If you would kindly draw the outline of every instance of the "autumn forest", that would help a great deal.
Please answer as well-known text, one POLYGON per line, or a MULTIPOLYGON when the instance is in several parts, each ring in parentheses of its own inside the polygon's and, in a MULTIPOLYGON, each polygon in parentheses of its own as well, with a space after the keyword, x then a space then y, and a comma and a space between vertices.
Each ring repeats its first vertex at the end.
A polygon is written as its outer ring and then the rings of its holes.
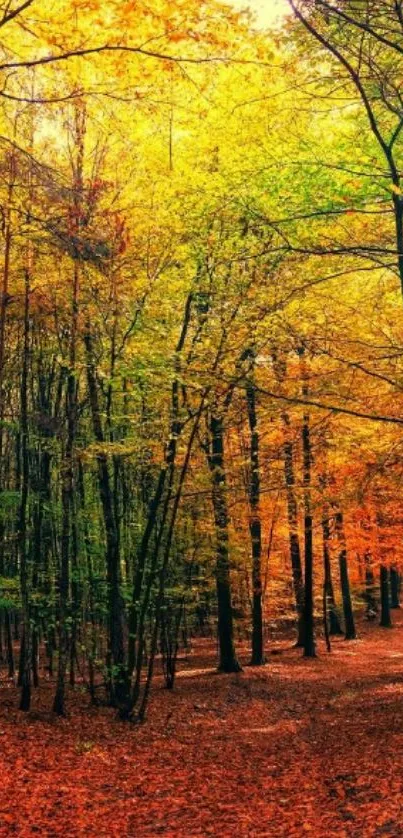
POLYGON ((397 0, 159 0, 0 0, 0 604, 0 836, 124 836, 316 838, 403 836, 403 621, 400 609, 403 569, 403 2, 397 0))

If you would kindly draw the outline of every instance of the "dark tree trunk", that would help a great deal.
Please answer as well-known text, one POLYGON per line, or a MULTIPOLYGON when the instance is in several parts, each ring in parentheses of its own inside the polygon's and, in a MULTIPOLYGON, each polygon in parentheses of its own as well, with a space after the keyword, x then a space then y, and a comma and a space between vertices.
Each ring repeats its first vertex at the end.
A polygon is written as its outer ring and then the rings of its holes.
MULTIPOLYGON (((7 402, 4 384, 4 374, 6 343, 6 332, 7 306, 9 302, 9 282, 11 258, 12 240, 11 208, 13 199, 16 171, 16 163, 15 150, 13 150, 9 162, 9 178, 6 203, 3 207, 3 234, 4 238, 3 261, 3 267, 0 296, 0 496, 4 486, 4 481, 7 470, 4 454, 4 435, 3 431, 4 409, 7 402)), ((14 675, 15 669, 12 639, 10 610, 6 609, 4 622, 8 669, 8 675, 11 679, 14 675)), ((5 576, 4 553, 6 529, 5 522, 1 520, 0 525, 0 574, 5 576)), ((25 343, 28 339, 27 328, 29 324, 25 322, 24 353, 28 347, 25 343)))
MULTIPOLYGON (((305 633, 304 642, 304 657, 315 657, 316 653, 315 647, 314 630, 314 611, 313 588, 313 521, 311 511, 310 493, 308 488, 305 497, 304 532, 305 554, 305 577, 304 600, 304 629, 305 633)), ((304 420, 303 436, 304 442, 304 453, 306 457, 310 456, 309 429, 308 423, 304 420)), ((305 483, 307 489, 310 484, 306 480, 307 471, 305 474, 305 483)))
POLYGON ((59 650, 56 690, 53 705, 53 711, 59 715, 64 715, 65 709, 65 679, 69 648, 69 636, 68 621, 70 582, 71 522, 74 486, 74 449, 76 432, 77 410, 76 355, 77 325, 78 317, 79 271, 78 262, 75 262, 73 272, 71 330, 69 344, 69 369, 67 381, 66 404, 67 432, 62 465, 62 487, 61 496, 63 516, 62 520, 61 551, 58 598, 59 650))
POLYGON ((390 611, 389 585, 388 570, 384 564, 380 564, 380 589, 381 609, 380 626, 388 628, 392 626, 390 611))
POLYGON ((21 687, 20 710, 29 711, 31 699, 31 664, 32 660, 31 643, 31 625, 27 531, 27 515, 29 484, 28 417, 28 401, 29 335, 29 310, 30 276, 28 267, 25 272, 24 336, 23 349, 23 357, 20 396, 20 441, 21 463, 21 495, 19 513, 19 534, 20 582, 23 622, 23 648, 24 652, 20 659, 20 667, 19 678, 21 687))
POLYGON ((390 580, 391 602, 391 608, 396 609, 400 608, 399 591, 400 586, 399 573, 395 567, 390 567, 390 580))
POLYGON ((78 478, 79 500, 80 508, 83 515, 83 533, 84 551, 86 563, 87 577, 89 593, 88 592, 89 629, 89 648, 87 652, 89 676, 89 690, 92 704, 96 704, 95 675, 95 663, 97 655, 97 630, 95 614, 94 593, 95 588, 93 567, 91 552, 91 544, 88 527, 88 523, 85 516, 86 502, 85 486, 83 465, 79 461, 78 468, 78 478))
MULTIPOLYGON (((284 464, 287 499, 287 511, 290 553, 294 593, 298 618, 298 627, 297 646, 303 648, 305 641, 304 616, 304 588, 300 545, 298 529, 298 508, 295 493, 295 482, 293 460, 293 445, 291 441, 287 440, 284 445, 284 464)), ((289 422, 288 415, 285 422, 289 422)))
POLYGON ((247 410, 251 436, 250 445, 250 475, 249 494, 250 512, 249 527, 251 539, 252 557, 252 649, 251 664, 256 666, 265 664, 264 651, 264 643, 262 597, 262 570, 261 566, 262 548, 262 538, 260 508, 260 487, 259 434, 257 424, 256 399, 256 390, 254 380, 254 362, 255 354, 254 350, 250 350, 247 355, 251 362, 250 378, 246 382, 246 390, 247 410))
POLYGON ((173 501, 170 519, 167 527, 166 538, 161 566, 159 572, 159 581, 155 604, 154 626, 151 630, 151 644, 148 671, 141 701, 136 717, 139 722, 144 720, 151 685, 158 635, 161 625, 165 585, 176 521, 185 480, 189 466, 191 454, 201 418, 204 408, 205 394, 201 400, 187 444, 187 448, 180 474, 175 494, 169 494, 165 501, 163 516, 151 565, 151 572, 147 581, 147 589, 144 596, 139 617, 138 636, 138 653, 136 659, 136 675, 134 684, 126 706, 122 708, 120 714, 121 718, 126 719, 133 717, 134 709, 140 699, 141 677, 142 664, 145 659, 145 646, 144 629, 151 590, 155 576, 163 534, 171 500, 173 501))
POLYGON ((5 615, 6 644, 7 652, 8 674, 8 678, 13 678, 15 673, 15 668, 13 646, 12 640, 11 623, 10 612, 7 608, 5 615))
MULTIPOLYGON (((138 643, 138 634, 141 597, 150 541, 158 521, 158 513, 163 502, 164 494, 170 495, 173 483, 177 448, 177 443, 182 431, 182 424, 179 414, 179 382, 178 378, 181 368, 181 356, 186 340, 191 320, 193 296, 190 292, 185 304, 181 330, 175 352, 175 370, 177 374, 172 384, 171 398, 172 402, 169 435, 165 450, 165 462, 160 471, 156 487, 148 509, 147 519, 137 554, 136 568, 134 578, 132 598, 129 617, 128 666, 128 676, 130 680, 136 665, 136 656, 139 652, 138 643)), ((160 538, 162 538, 162 532, 160 527, 160 538)))
MULTIPOLYGON (((316 657, 314 631, 314 602, 313 579, 313 565, 314 561, 313 548, 313 525, 311 491, 311 466, 312 460, 309 413, 305 413, 303 417, 302 436, 303 470, 304 502, 304 530, 305 564, 304 611, 304 628, 305 632, 304 643, 304 657, 316 657)), ((298 351, 301 361, 301 368, 304 398, 308 397, 308 380, 306 367, 304 362, 305 350, 302 346, 298 351)))
MULTIPOLYGON (((80 277, 79 252, 74 252, 74 258, 71 309, 71 321, 69 341, 69 368, 67 381, 66 404, 67 432, 62 467, 62 506, 63 514, 59 584, 59 655, 56 691, 52 710, 62 716, 65 711, 65 680, 69 651, 70 634, 68 625, 70 585, 70 563, 72 548, 72 525, 74 482, 74 454, 77 418, 77 395, 76 358, 79 306, 80 277)), ((73 232, 78 236, 82 221, 84 146, 86 127, 86 106, 77 99, 75 110, 75 128, 74 132, 75 160, 73 167, 74 186, 73 199, 73 232)))
MULTIPOLYGON (((106 558, 108 593, 109 648, 113 670, 110 680, 112 688, 111 702, 119 707, 126 705, 128 700, 128 680, 125 662, 125 656, 123 626, 123 602, 120 590, 120 565, 118 527, 118 523, 115 518, 113 496, 107 458, 105 454, 101 453, 98 456, 98 477, 99 489, 106 535, 106 558)), ((96 376, 90 323, 87 322, 84 339, 87 359, 87 378, 94 434, 95 438, 101 445, 105 442, 101 417, 96 376)))
POLYGON ((36 624, 32 629, 32 682, 34 687, 38 689, 39 683, 39 645, 38 628, 36 624))
POLYGON ((58 628, 59 652, 56 690, 53 705, 53 711, 59 715, 64 715, 65 709, 65 675, 67 662, 69 638, 67 621, 68 617, 69 584, 71 523, 71 502, 73 490, 73 465, 72 461, 75 431, 75 378, 73 374, 69 374, 67 401, 68 427, 66 446, 62 471, 62 506, 63 514, 62 525, 60 570, 58 584, 58 628))
POLYGON ((374 618, 378 612, 378 603, 376 593, 376 588, 374 575, 372 565, 372 560, 371 555, 367 549, 364 554, 365 572, 365 588, 366 610, 366 615, 368 619, 374 618))
POLYGON ((344 530, 343 516, 341 512, 337 511, 335 515, 335 526, 339 544, 339 559, 340 577, 345 625, 345 640, 356 639, 356 634, 354 616, 352 606, 348 569, 347 549, 344 530))
MULTIPOLYGON (((288 528, 290 555, 293 585, 298 622, 297 647, 303 648, 305 643, 304 616, 304 586, 299 535, 298 518, 298 506, 295 491, 294 458, 293 444, 291 436, 291 425, 288 413, 282 412, 282 418, 285 439, 283 447, 285 483, 286 487, 287 509, 288 528)), ((274 370, 278 383, 282 386, 286 377, 286 360, 279 355, 276 349, 273 349, 273 362, 274 370)))
POLYGON ((72 688, 75 684, 75 665, 77 657, 77 638, 80 602, 80 589, 77 578, 78 570, 78 541, 77 518, 77 510, 74 495, 72 501, 71 543, 71 620, 70 651, 69 683, 72 688))
POLYGON ((218 611, 219 667, 220 672, 239 672, 241 668, 236 656, 234 642, 233 617, 231 595, 229 554, 228 518, 224 453, 224 437, 223 420, 221 416, 211 416, 210 426, 211 438, 211 446, 210 465, 213 483, 212 497, 217 545, 216 580, 218 611))

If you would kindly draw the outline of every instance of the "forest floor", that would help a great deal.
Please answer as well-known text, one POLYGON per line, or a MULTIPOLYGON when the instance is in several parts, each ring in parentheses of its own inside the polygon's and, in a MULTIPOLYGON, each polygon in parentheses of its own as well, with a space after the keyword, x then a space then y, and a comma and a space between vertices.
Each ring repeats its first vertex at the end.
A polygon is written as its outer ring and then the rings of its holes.
POLYGON ((215 649, 210 641, 196 641, 187 660, 181 660, 174 692, 165 691, 161 677, 156 677, 147 724, 137 727, 116 720, 112 710, 91 708, 82 689, 69 696, 69 716, 58 720, 49 713, 53 684, 45 682, 35 693, 33 710, 25 716, 17 711, 17 689, 3 680, 0 698, 0 836, 73 836, 118 838, 150 836, 242 838, 267 835, 271 838, 403 836, 403 613, 393 611, 395 627, 390 630, 361 624, 358 641, 335 640, 331 655, 319 644, 319 658, 308 661, 286 641, 275 643, 277 654, 269 654, 265 668, 246 667, 240 675, 222 675, 215 672, 215 649))

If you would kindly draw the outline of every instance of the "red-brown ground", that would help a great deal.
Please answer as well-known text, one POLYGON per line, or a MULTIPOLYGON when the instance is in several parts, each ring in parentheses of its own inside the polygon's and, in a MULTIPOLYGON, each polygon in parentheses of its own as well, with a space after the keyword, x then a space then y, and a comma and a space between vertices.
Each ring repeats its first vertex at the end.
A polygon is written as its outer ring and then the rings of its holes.
POLYGON ((89 708, 87 696, 79 691, 69 697, 69 718, 55 720, 48 711, 53 685, 44 684, 35 696, 33 711, 26 716, 16 711, 17 691, 3 682, 0 701, 0 836, 81 836, 86 837, 197 836, 295 838, 403 836, 403 620, 394 612, 395 628, 362 627, 359 641, 335 641, 331 656, 322 647, 317 660, 303 660, 299 651, 281 643, 282 654, 269 655, 266 668, 247 668, 238 676, 216 674, 213 648, 205 641, 197 642, 188 661, 181 661, 174 693, 163 690, 161 679, 157 677, 147 723, 139 728, 115 720, 112 710, 89 708))

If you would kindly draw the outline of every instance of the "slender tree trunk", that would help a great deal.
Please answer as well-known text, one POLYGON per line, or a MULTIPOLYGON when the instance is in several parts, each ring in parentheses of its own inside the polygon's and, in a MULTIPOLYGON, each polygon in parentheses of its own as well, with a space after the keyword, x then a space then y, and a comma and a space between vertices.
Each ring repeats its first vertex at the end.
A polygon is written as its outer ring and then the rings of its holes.
POLYGON ((13 679, 15 672, 15 667, 13 645, 12 640, 11 621, 10 612, 7 608, 5 616, 6 640, 7 655, 8 671, 8 677, 13 679))
POLYGON ((180 335, 176 346, 174 363, 176 375, 172 384, 172 403, 169 433, 169 437, 165 450, 165 462, 160 471, 156 487, 148 509, 147 519, 137 554, 137 559, 133 587, 133 591, 129 617, 128 666, 128 677, 131 678, 136 664, 136 656, 138 652, 138 631, 143 582, 145 574, 150 541, 158 521, 158 514, 167 487, 167 492, 170 496, 173 482, 178 439, 182 430, 182 424, 179 414, 179 382, 178 378, 181 368, 181 354, 185 344, 191 320, 193 297, 191 291, 187 297, 184 310, 180 335))
POLYGON ((388 628, 392 626, 390 611, 389 585, 388 570, 385 564, 380 564, 380 587, 381 609, 380 626, 388 628))
POLYGON ((212 497, 217 545, 216 580, 218 612, 219 666, 219 670, 225 672, 239 672, 241 668, 236 656, 234 642, 233 615, 232 609, 229 556, 228 514, 227 506, 224 452, 224 437, 223 420, 221 416, 215 415, 210 419, 211 446, 210 465, 213 483, 212 497))
MULTIPOLYGON (((295 491, 294 458, 294 449, 291 434, 291 423, 288 413, 284 411, 281 416, 283 425, 285 441, 283 447, 285 484, 286 488, 288 531, 292 576, 298 623, 297 646, 303 648, 305 643, 304 612, 304 585, 298 522, 298 506, 295 491)), ((273 348, 273 363, 275 375, 280 386, 284 383, 286 376, 286 361, 278 354, 277 350, 273 348)))
MULTIPOLYGON (((303 473, 304 499, 304 529, 305 563, 304 613, 304 626, 305 630, 304 647, 304 657, 315 657, 316 653, 314 633, 314 602, 313 579, 313 565, 314 561, 313 548, 313 525, 311 491, 311 466, 312 460, 310 430, 310 419, 308 413, 304 413, 302 431, 303 473)), ((301 366, 303 386, 303 396, 307 397, 308 393, 307 373, 304 361, 305 350, 303 346, 298 351, 301 361, 301 366)))
POLYGON ((399 573, 395 567, 390 567, 390 579, 391 601, 391 608, 396 609, 400 608, 399 593, 399 573))
POLYGON ((339 559, 340 577, 345 625, 345 640, 356 639, 356 634, 353 610, 352 605, 350 588, 348 570, 348 564, 346 540, 345 538, 343 517, 342 513, 338 510, 335 515, 335 527, 339 545, 339 559))
POLYGON ((89 591, 88 598, 88 605, 90 626, 89 631, 90 635, 89 640, 88 660, 89 680, 89 690, 92 703, 96 704, 95 677, 95 663, 97 655, 97 630, 95 614, 94 591, 94 575, 91 551, 91 545, 87 521, 85 516, 86 502, 85 486, 83 465, 79 461, 78 468, 78 484, 80 504, 81 511, 83 515, 83 534, 84 550, 86 562, 88 586, 89 591))
POLYGON ((310 441, 309 420, 305 415, 303 426, 304 475, 305 494, 304 503, 304 531, 305 553, 305 578, 304 601, 304 628, 305 632, 304 645, 304 657, 315 657, 316 653, 314 635, 314 611, 313 588, 313 522, 311 509, 310 488, 310 464, 310 441))
MULTIPOLYGON (((174 501, 168 527, 161 568, 159 574, 159 582, 155 605, 154 627, 151 632, 151 644, 148 671, 142 699, 137 715, 138 722, 144 720, 151 685, 158 635, 161 623, 161 613, 165 588, 165 584, 176 521, 184 485, 189 466, 192 450, 204 407, 205 395, 202 395, 198 410, 194 418, 194 423, 188 440, 186 452, 175 495, 168 497, 174 501)), ((160 525, 147 586, 139 617, 138 636, 138 652, 136 660, 136 676, 131 695, 126 707, 122 709, 120 714, 123 719, 131 718, 135 707, 140 697, 141 675, 145 647, 144 638, 144 629, 151 593, 151 589, 155 574, 162 540, 162 536, 165 531, 165 521, 168 514, 169 504, 168 498, 166 498, 163 515, 163 521, 160 525)))
MULTIPOLYGON (((32 629, 32 682, 34 687, 38 689, 39 683, 39 636, 38 627, 35 623, 32 629)), ((35 588, 33 585, 33 591, 35 588)))
POLYGON ((329 623, 329 632, 330 636, 341 635, 343 634, 338 614, 335 600, 331 569, 330 552, 329 548, 330 538, 330 529, 327 509, 322 518, 323 547, 325 590, 326 599, 328 607, 329 623))
POLYGON ((21 687, 20 710, 29 711, 31 699, 31 667, 32 661, 31 638, 31 624, 27 530, 27 515, 29 484, 28 417, 28 376, 29 354, 29 304, 30 282, 29 265, 25 272, 24 334, 23 355, 20 395, 20 440, 21 462, 21 494, 19 514, 19 534, 20 584, 23 626, 23 636, 21 661, 19 679, 21 687))
MULTIPOLYGON (((298 527, 298 507, 295 492, 295 483, 293 457, 293 445, 291 441, 287 440, 284 445, 284 465, 287 499, 287 508, 288 530, 293 584, 298 620, 297 646, 303 648, 305 643, 304 589, 303 571, 302 567, 300 543, 298 527)), ((289 422, 288 415, 287 422, 289 422)))
MULTIPOLYGON (((12 235, 12 229, 11 208, 14 189, 15 173, 15 152, 12 148, 10 160, 10 170, 6 204, 3 208, 4 257, 0 297, 0 496, 4 486, 4 434, 3 430, 4 408, 6 402, 4 386, 4 372, 6 348, 6 330, 7 308, 9 300, 9 287, 12 235)), ((5 627, 6 635, 8 666, 9 678, 14 675, 14 660, 11 637, 10 622, 10 616, 7 608, 5 627)), ((4 543, 6 532, 5 522, 0 521, 0 557, 1 573, 4 574, 4 543)))
MULTIPOLYGON (((120 567, 119 544, 117 529, 118 525, 114 513, 114 505, 107 456, 101 452, 98 456, 98 480, 106 537, 106 559, 108 590, 109 649, 111 657, 113 671, 111 679, 112 691, 112 703, 119 707, 127 705, 128 687, 127 669, 125 663, 125 656, 123 622, 124 607, 120 589, 120 567)), ((87 377, 94 435, 97 442, 101 445, 105 442, 100 409, 94 361, 94 356, 90 323, 87 321, 84 339, 86 349, 87 365, 87 377)))
POLYGON ((375 617, 378 612, 378 604, 375 592, 376 589, 375 584, 375 580, 372 565, 372 557, 367 549, 364 554, 365 570, 365 587, 366 609, 366 615, 368 619, 375 617))
POLYGON ((70 585, 70 564, 72 545, 72 524, 74 481, 74 454, 77 418, 77 396, 76 363, 80 282, 80 255, 74 244, 74 238, 79 236, 82 220, 84 145, 86 129, 86 108, 78 97, 75 107, 74 143, 76 156, 73 167, 74 195, 71 220, 74 263, 73 271, 71 321, 69 345, 69 366, 66 399, 67 433, 62 466, 62 505, 63 515, 61 545, 61 559, 59 583, 59 654, 57 680, 53 709, 58 715, 63 715, 65 710, 65 680, 69 651, 70 635, 68 625, 70 585))
MULTIPOLYGON (((20 703, 19 707, 21 711, 29 711, 31 701, 32 661, 32 615, 30 597, 30 568, 27 520, 30 485, 28 399, 31 336, 30 331, 30 298, 33 254, 31 241, 28 233, 25 257, 24 280, 24 314, 23 353, 20 389, 20 426, 18 452, 20 479, 20 504, 18 520, 19 531, 18 533, 20 572, 20 588, 23 625, 19 674, 19 681, 21 688, 20 703)), ((29 187, 27 195, 28 222, 29 224, 33 193, 32 171, 30 167, 28 181, 29 187)), ((4 352, 4 335, 2 335, 0 342, 4 352)), ((33 146, 33 125, 31 125, 31 143, 33 146)), ((2 358, 0 364, 2 371, 4 358, 2 358)), ((8 220, 11 229, 11 221, 9 215, 8 220)), ((8 251, 8 260, 11 255, 8 251)))
POLYGON ((327 611, 327 582, 325 577, 323 585, 323 595, 322 599, 323 605, 323 619, 324 633, 326 645, 328 652, 331 652, 331 646, 329 629, 327 611))
POLYGON ((380 559, 380 593, 381 609, 380 626, 385 627, 392 627, 390 608, 389 572, 387 566, 384 562, 383 556, 385 552, 384 540, 385 542, 384 528, 387 522, 383 511, 381 497, 377 496, 378 508, 376 512, 376 522, 378 529, 378 547, 380 559))
POLYGON ((78 539, 77 516, 77 509, 74 494, 71 500, 71 510, 72 514, 71 529, 71 631, 69 648, 70 654, 69 682, 72 687, 75 685, 75 665, 77 657, 77 639, 80 604, 80 588, 77 577, 79 572, 78 555, 78 539))
POLYGON ((60 571, 58 587, 58 615, 59 651, 56 690, 53 705, 53 711, 59 715, 64 715, 65 709, 65 679, 69 650, 69 633, 68 624, 70 581, 71 523, 72 502, 74 489, 74 450, 76 430, 77 390, 75 371, 76 365, 76 341, 78 310, 79 271, 78 264, 74 263, 74 270, 72 304, 72 318, 70 338, 69 363, 66 398, 67 434, 62 465, 62 490, 61 495, 63 516, 62 521, 60 571))
POLYGON ((261 566, 262 554, 262 540, 260 506, 260 473, 259 450, 259 434, 257 424, 256 399, 256 390, 254 382, 254 350, 250 350, 247 356, 251 358, 251 366, 250 377, 247 381, 246 390, 247 410, 251 436, 250 445, 250 475, 249 494, 250 512, 249 527, 251 539, 252 555, 252 648, 251 665, 261 665, 265 664, 264 649, 263 616, 262 601, 262 570, 261 566))

